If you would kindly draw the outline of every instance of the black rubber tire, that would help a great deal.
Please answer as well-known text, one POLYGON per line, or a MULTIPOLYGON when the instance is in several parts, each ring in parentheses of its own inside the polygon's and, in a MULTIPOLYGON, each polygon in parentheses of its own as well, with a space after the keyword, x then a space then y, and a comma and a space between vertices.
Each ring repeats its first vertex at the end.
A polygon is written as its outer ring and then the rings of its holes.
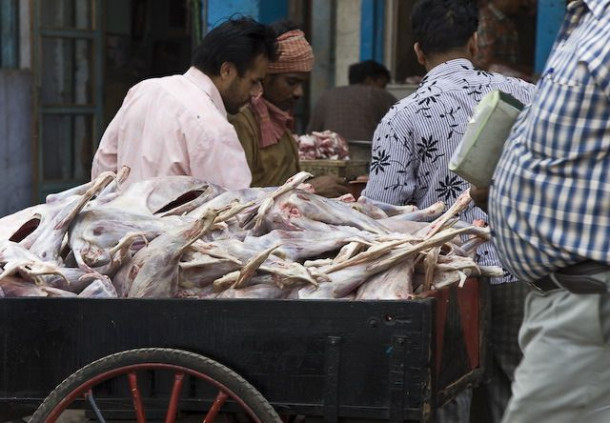
POLYGON ((79 389, 83 384, 104 373, 133 365, 144 364, 165 364, 177 366, 204 374, 221 384, 237 398, 244 402, 261 423, 281 423, 282 421, 272 406, 257 390, 238 374, 219 363, 206 357, 186 351, 160 348, 147 348, 124 351, 107 356, 89 364, 72 374, 53 390, 39 407, 31 418, 30 423, 44 423, 61 401, 79 389))

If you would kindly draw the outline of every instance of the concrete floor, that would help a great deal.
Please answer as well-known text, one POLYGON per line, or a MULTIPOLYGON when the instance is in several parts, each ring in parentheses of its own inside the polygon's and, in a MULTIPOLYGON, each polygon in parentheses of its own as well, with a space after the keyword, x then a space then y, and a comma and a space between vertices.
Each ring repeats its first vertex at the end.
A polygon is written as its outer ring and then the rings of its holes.
MULTIPOLYGON (((86 419, 84 410, 66 410, 57 422, 58 423, 95 423, 97 420, 86 419)), ((297 416, 290 422, 295 423, 322 423, 324 422, 323 418, 297 416)), ((176 423, 201 423, 203 417, 199 415, 193 415, 191 416, 182 416, 176 419, 176 423)), ((340 423, 380 423, 380 420, 373 420, 352 419, 348 420, 344 419, 339 419, 340 423)), ((248 423, 248 419, 244 417, 241 419, 237 417, 229 417, 229 420, 222 420, 222 423, 248 423)), ((0 423, 25 423, 29 422, 29 417, 18 420, 5 421, 0 423)), ((122 421, 107 420, 107 423, 128 423, 127 421, 121 420, 122 421)))
MULTIPOLYGON (((56 423, 93 423, 94 421, 86 419, 84 411, 78 410, 67 410, 56 423)), ((185 417, 177 419, 177 422, 182 423, 201 423, 202 419, 198 416, 193 416, 189 417, 185 417)), ((323 418, 314 418, 310 417, 308 418, 296 418, 295 423, 323 423, 323 418)), ((359 420, 339 420, 343 423, 379 423, 379 421, 363 420, 357 419, 359 420)), ((20 420, 16 420, 1 422, 0 423, 24 423, 29 421, 29 417, 20 420)), ((231 420, 231 423, 242 423, 242 420, 237 419, 238 420, 231 420)), ((107 421, 107 423, 128 423, 124 421, 119 422, 107 421)), ((243 420, 245 422, 248 420, 243 420)))
MULTIPOLYGON (((57 421, 57 423, 82 423, 86 421, 84 411, 76 410, 69 410, 64 412, 61 417, 57 421)), ((30 417, 26 417, 19 420, 13 420, 1 423, 20 423, 29 422, 30 417)))

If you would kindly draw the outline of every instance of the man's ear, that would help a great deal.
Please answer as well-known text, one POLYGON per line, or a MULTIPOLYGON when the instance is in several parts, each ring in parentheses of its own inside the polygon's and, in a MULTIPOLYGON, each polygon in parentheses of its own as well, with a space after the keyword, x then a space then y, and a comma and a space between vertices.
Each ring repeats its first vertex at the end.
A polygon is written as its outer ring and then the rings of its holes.
POLYGON ((224 62, 221 64, 220 71, 220 75, 221 79, 225 80, 228 79, 232 79, 233 75, 236 74, 237 70, 234 64, 230 62, 224 62))
POLYGON ((426 58, 424 53, 420 46, 419 42, 416 42, 413 47, 418 61, 421 65, 426 66, 426 58))

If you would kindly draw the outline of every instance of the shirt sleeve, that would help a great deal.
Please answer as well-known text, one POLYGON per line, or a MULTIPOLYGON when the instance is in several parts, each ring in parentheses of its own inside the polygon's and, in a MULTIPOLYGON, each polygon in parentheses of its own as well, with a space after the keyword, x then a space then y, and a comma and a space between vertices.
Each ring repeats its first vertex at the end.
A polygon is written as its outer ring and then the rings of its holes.
POLYGON ((373 139, 372 154, 369 173, 369 180, 365 189, 363 195, 374 200, 396 205, 408 204, 414 202, 414 192, 416 188, 416 177, 419 160, 415 154, 413 129, 407 116, 402 114, 396 114, 391 117, 386 116, 377 127, 373 139))
POLYGON ((119 122, 121 112, 119 111, 115 117, 110 123, 103 135, 98 148, 93 158, 91 174, 91 178, 94 179, 100 175, 103 171, 117 171, 117 158, 119 122))
POLYGON ((311 114, 309 122, 306 129, 306 133, 309 134, 314 131, 322 131, 329 128, 324 128, 324 103, 321 98, 317 102, 311 114))

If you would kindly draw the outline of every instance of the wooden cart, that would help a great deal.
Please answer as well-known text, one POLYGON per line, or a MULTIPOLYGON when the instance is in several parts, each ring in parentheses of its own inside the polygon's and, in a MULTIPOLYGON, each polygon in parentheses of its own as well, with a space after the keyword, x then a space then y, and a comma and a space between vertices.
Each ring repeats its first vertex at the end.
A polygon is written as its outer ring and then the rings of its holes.
POLYGON ((0 421, 31 414, 44 402, 32 421, 53 421, 65 407, 85 408, 92 420, 174 421, 174 417, 197 412, 211 421, 223 413, 248 415, 247 421, 296 421, 309 418, 332 422, 360 419, 395 422, 432 421, 434 408, 481 379, 485 352, 483 339, 486 326, 485 287, 475 279, 469 279, 464 287, 450 286, 421 299, 405 301, 112 299, 17 298, 0 300, 1 367, 0 376, 0 421))

